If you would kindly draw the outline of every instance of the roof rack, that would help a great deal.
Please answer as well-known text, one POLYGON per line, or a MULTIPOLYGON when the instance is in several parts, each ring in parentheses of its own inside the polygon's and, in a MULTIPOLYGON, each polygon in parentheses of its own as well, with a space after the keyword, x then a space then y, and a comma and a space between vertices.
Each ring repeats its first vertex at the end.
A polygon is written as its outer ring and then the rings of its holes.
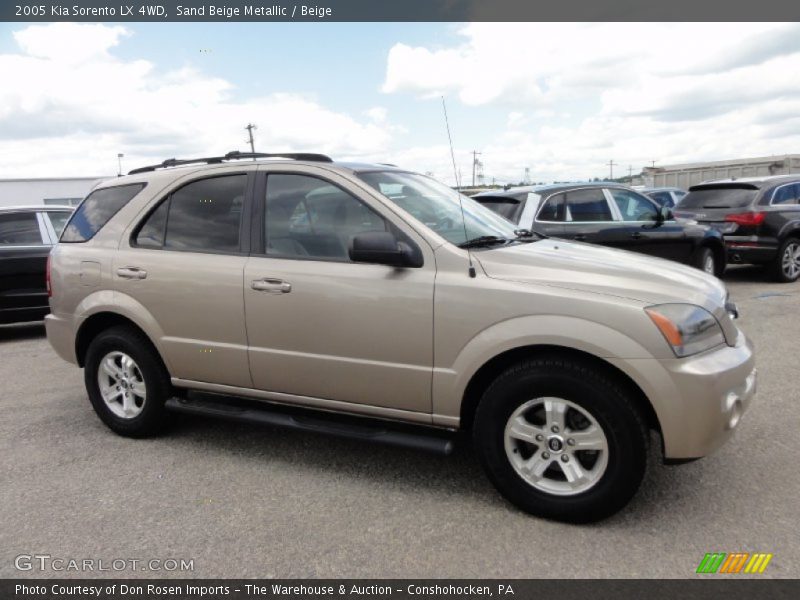
POLYGON ((331 158, 323 154, 311 153, 269 153, 249 152, 231 151, 223 156, 186 159, 178 159, 174 158, 168 159, 159 164, 142 167, 129 171, 128 175, 154 171, 157 169, 174 167, 192 164, 218 164, 228 160, 267 158, 286 158, 296 160, 319 162, 333 162, 331 158))

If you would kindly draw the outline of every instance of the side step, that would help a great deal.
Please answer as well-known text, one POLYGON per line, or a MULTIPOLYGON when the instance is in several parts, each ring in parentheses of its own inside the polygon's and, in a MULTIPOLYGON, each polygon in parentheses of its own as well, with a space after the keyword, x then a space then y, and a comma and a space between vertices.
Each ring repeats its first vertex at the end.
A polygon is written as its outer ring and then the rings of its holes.
POLYGON ((450 455, 454 445, 453 440, 433 434, 415 433, 390 429, 385 422, 358 418, 358 423, 340 421, 336 419, 282 411, 270 405, 237 404, 235 398, 229 402, 212 400, 205 398, 171 398, 166 401, 166 407, 175 412, 200 416, 216 417, 238 422, 264 424, 301 431, 313 432, 430 452, 439 455, 450 455))

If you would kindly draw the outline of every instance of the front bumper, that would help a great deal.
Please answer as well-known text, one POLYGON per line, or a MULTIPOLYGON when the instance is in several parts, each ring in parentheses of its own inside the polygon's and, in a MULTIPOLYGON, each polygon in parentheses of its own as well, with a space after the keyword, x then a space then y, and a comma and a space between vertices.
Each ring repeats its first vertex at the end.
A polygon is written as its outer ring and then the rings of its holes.
POLYGON ((684 460, 706 456, 721 446, 731 437, 751 403, 757 387, 757 374, 752 344, 739 332, 736 347, 722 346, 685 359, 637 359, 621 361, 620 368, 628 368, 653 405, 661 429, 665 460, 684 460))

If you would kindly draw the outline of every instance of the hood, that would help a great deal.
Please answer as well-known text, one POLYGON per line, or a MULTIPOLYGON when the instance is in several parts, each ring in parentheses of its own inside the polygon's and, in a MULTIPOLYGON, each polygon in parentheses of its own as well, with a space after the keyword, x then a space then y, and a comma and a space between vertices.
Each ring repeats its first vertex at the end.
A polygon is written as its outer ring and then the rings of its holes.
POLYGON ((727 291, 721 281, 697 269, 674 262, 631 252, 582 243, 550 238, 535 242, 488 249, 473 253, 473 258, 478 261, 490 278, 554 286, 632 299, 650 304, 673 302, 691 303, 708 308, 724 306, 727 291))

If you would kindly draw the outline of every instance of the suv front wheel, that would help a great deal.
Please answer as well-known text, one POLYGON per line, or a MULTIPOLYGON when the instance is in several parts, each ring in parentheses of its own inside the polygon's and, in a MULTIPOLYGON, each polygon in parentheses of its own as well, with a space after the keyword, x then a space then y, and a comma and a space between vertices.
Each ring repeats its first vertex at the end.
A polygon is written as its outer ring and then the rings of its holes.
POLYGON ((531 514, 563 521, 581 523, 597 521, 612 515, 626 505, 638 489, 646 468, 648 440, 647 429, 629 394, 593 366, 569 359, 535 359, 520 363, 504 372, 486 390, 477 409, 473 431, 476 450, 491 481, 508 500, 531 514))
POLYGON ((87 351, 84 374, 85 384, 91 402, 96 413, 105 424, 116 433, 129 437, 145 437, 157 434, 170 422, 171 413, 166 412, 165 403, 172 393, 169 377, 155 349, 147 338, 133 328, 120 326, 103 331, 92 340, 87 351))

